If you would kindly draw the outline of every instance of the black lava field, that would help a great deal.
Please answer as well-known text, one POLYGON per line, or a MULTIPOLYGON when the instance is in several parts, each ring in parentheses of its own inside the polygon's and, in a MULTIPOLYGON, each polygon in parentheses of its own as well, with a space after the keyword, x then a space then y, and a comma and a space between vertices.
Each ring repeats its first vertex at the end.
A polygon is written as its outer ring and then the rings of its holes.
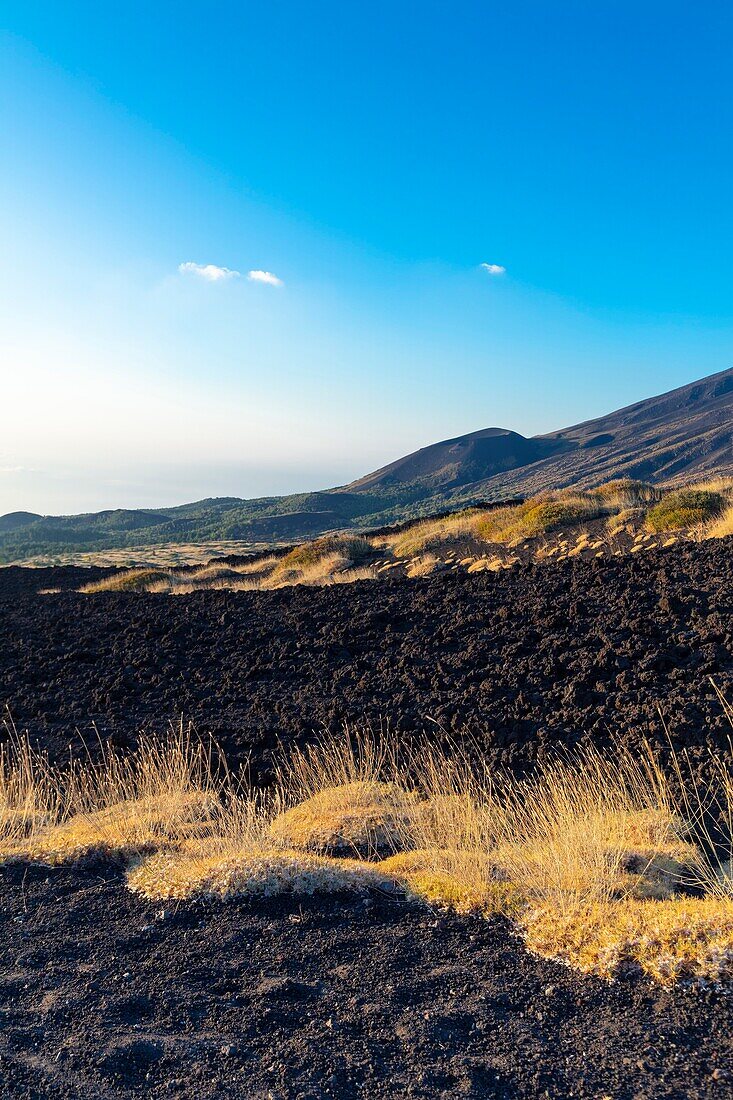
POLYGON ((617 737, 648 738, 694 749, 708 742, 725 747, 729 730, 710 678, 728 695, 733 681, 733 559, 730 541, 676 547, 602 561, 517 566, 500 574, 451 574, 431 578, 249 593, 201 592, 186 596, 109 593, 82 596, 73 589, 91 577, 89 569, 0 570, 0 697, 19 729, 26 729, 53 752, 64 751, 77 732, 89 740, 93 727, 123 746, 141 730, 162 732, 182 715, 203 734, 212 733, 234 764, 251 755, 255 775, 266 777, 273 750, 319 731, 339 732, 344 725, 387 724, 403 738, 441 729, 452 736, 469 735, 504 764, 527 763, 550 748, 590 739, 602 745, 617 737), (60 594, 37 594, 55 586, 60 594))

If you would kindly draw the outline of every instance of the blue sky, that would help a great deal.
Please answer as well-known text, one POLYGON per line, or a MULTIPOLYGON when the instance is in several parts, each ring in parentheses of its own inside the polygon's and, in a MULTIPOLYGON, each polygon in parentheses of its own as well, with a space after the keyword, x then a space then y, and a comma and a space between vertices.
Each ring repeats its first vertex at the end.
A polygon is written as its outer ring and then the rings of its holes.
POLYGON ((0 1, 0 240, 0 357, 5 427, 0 443, 0 512, 22 507, 45 512, 175 503, 210 495, 259 495, 340 484, 420 445, 494 424, 530 434, 566 426, 731 365, 733 337, 733 150, 731 142, 733 11, 727 3, 598 2, 533 3, 327 2, 101 4, 0 1), (189 263, 240 273, 213 280, 180 265, 189 263), (249 272, 271 272, 281 285, 248 276, 249 272))

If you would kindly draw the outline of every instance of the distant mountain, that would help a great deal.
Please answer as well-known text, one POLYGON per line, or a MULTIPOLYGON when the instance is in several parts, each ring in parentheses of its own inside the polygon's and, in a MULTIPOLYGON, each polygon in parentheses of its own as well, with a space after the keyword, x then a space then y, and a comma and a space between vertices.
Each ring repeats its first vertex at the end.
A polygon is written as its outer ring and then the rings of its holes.
POLYGON ((488 500, 574 485, 589 487, 614 478, 630 477, 651 481, 669 481, 695 478, 710 472, 733 473, 733 368, 574 427, 528 439, 506 429, 492 428, 428 446, 348 485, 345 491, 358 492, 421 485, 432 494, 439 489, 453 497, 469 493, 488 500))
POLYGON ((561 440, 545 438, 526 438, 515 432, 494 427, 431 445, 398 460, 358 480, 347 487, 350 492, 368 492, 396 489, 400 487, 421 485, 432 491, 462 487, 538 461, 567 449, 570 445, 561 440))
POLYGON ((733 368, 664 394, 635 404, 595 420, 530 439, 504 428, 489 428, 427 446, 345 486, 312 493, 256 499, 214 498, 179 507, 150 510, 117 510, 60 518, 19 511, 0 517, 0 561, 22 560, 33 555, 131 546, 236 539, 254 542, 274 542, 314 536, 333 529, 374 527, 480 501, 493 501, 571 485, 587 488, 618 477, 631 477, 656 482, 678 482, 716 473, 733 476, 733 368))

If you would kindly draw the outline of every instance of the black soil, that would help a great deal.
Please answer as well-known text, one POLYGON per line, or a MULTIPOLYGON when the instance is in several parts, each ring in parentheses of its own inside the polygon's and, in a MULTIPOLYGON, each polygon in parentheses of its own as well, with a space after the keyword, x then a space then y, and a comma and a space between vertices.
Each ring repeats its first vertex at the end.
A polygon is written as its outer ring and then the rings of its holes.
POLYGON ((665 740, 661 711, 672 742, 695 749, 710 740, 722 746, 730 733, 709 678, 726 691, 733 685, 733 562, 731 539, 599 561, 517 566, 500 574, 451 574, 423 580, 394 580, 321 588, 292 588, 269 593, 201 592, 181 597, 128 593, 82 596, 72 590, 89 577, 89 570, 0 570, 0 703, 6 704, 19 728, 26 728, 54 751, 61 751, 77 729, 88 738, 93 727, 125 744, 140 730, 161 730, 182 714, 204 733, 212 733, 235 762, 251 753, 256 772, 266 773, 274 746, 350 723, 387 722, 402 738, 441 727, 452 734, 469 733, 505 763, 529 762, 552 746, 571 745, 587 737, 601 744, 616 736, 665 740), (37 595, 49 587, 62 587, 61 595, 37 595))
POLYGON ((179 906, 143 903, 127 891, 116 869, 102 865, 82 870, 4 869, 0 907, 3 967, 0 1066, 4 1096, 68 1098, 161 1097, 241 1097, 250 1100, 394 1100, 398 1098, 579 1097, 618 1100, 731 1096, 733 1001, 726 992, 699 989, 668 992, 639 980, 609 985, 529 956, 502 923, 438 914, 387 898, 236 901, 179 906))

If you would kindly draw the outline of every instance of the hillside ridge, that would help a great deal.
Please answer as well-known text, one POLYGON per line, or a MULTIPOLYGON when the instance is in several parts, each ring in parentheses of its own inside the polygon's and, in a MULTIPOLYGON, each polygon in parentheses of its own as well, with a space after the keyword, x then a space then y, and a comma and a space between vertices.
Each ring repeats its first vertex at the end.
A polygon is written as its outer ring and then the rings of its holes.
POLYGON ((402 457, 346 485, 313 492, 253 499, 211 498, 171 508, 110 510, 73 516, 40 516, 16 511, 0 518, 0 562, 18 561, 54 552, 229 540, 260 545, 297 540, 330 531, 381 526, 473 503, 502 500, 570 486, 589 488, 615 478, 637 478, 656 483, 678 483, 716 474, 733 475, 733 367, 662 394, 645 399, 600 417, 542 435, 527 437, 504 427, 490 427, 434 443, 402 457))

